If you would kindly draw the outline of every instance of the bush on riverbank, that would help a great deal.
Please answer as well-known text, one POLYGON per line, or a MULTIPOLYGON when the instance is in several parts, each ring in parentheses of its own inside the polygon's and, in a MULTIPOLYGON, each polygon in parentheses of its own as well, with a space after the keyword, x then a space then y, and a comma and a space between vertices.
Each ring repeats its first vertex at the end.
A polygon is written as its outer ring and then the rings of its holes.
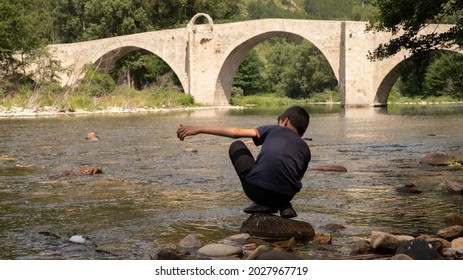
POLYGON ((110 93, 102 94, 98 91, 99 94, 95 94, 91 88, 84 90, 80 87, 73 90, 69 89, 63 89, 55 84, 51 84, 39 89, 23 89, 20 93, 0 99, 0 106, 9 109, 13 107, 28 108, 36 109, 37 108, 52 107, 60 110, 81 109, 89 111, 100 110, 111 107, 130 108, 157 108, 194 106, 194 99, 191 95, 170 90, 165 90, 161 88, 149 88, 142 90, 136 90, 125 85, 118 86, 110 93))
POLYGON ((233 95, 230 101, 231 105, 238 106, 243 106, 250 105, 271 107, 282 106, 289 106, 298 104, 319 103, 336 103, 340 102, 340 94, 335 91, 328 89, 320 93, 313 94, 311 98, 292 99, 288 97, 281 93, 264 93, 244 96, 244 95, 238 93, 233 95))

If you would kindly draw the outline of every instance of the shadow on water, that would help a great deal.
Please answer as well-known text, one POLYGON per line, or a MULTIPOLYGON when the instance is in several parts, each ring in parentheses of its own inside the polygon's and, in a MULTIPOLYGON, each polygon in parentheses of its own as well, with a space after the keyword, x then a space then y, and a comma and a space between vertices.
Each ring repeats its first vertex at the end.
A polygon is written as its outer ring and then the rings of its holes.
MULTIPOLYGON (((147 259, 158 248, 178 243, 184 236, 194 233, 205 243, 214 242, 238 232, 242 223, 248 216, 241 210, 250 203, 244 195, 227 155, 228 145, 234 140, 204 135, 199 135, 179 142, 174 133, 180 123, 225 125, 247 127, 276 123, 276 118, 285 108, 250 108, 229 110, 205 110, 162 113, 0 119, 0 225, 0 259, 147 259), (88 165, 103 168, 104 174, 82 175, 77 172, 88 165), (83 235, 88 241, 83 245, 67 241, 72 235, 83 235), (84 140, 86 133, 93 131, 100 136, 100 141, 90 142, 84 140), (185 152, 185 148, 195 148, 197 153, 185 152)), ((443 194, 438 186, 443 181, 460 179, 462 170, 419 165, 419 160, 429 152, 442 150, 461 153, 462 106, 440 106, 373 108, 341 108, 337 106, 307 106, 312 118, 306 137, 313 139, 309 143, 312 153, 311 165, 342 165, 349 171, 340 173, 310 171, 305 176, 302 191, 295 197, 293 204, 301 219, 310 222, 317 232, 331 232, 334 237, 332 246, 321 248, 311 244, 298 248, 303 257, 311 259, 330 259, 348 254, 355 241, 369 236, 373 229, 403 234, 433 234, 445 225, 443 218, 450 213, 462 213, 463 197, 443 194), (423 193, 407 195, 396 193, 396 187, 413 182, 423 193), (326 229, 327 224, 341 224, 345 228, 333 231, 326 229)), ((256 156, 260 148, 250 146, 256 156)))

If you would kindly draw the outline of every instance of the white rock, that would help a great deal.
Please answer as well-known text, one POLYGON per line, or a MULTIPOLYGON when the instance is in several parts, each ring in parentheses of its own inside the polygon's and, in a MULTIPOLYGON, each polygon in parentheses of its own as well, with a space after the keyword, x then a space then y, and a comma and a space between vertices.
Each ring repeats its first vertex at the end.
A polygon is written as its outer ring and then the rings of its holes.
POLYGON ((213 257, 218 257, 227 256, 238 255, 242 253, 242 249, 238 247, 230 246, 222 244, 209 244, 204 246, 198 250, 198 254, 201 254, 213 257))
POLYGON ((75 235, 73 236, 68 240, 75 243, 83 244, 87 241, 86 240, 83 236, 79 235, 75 235))

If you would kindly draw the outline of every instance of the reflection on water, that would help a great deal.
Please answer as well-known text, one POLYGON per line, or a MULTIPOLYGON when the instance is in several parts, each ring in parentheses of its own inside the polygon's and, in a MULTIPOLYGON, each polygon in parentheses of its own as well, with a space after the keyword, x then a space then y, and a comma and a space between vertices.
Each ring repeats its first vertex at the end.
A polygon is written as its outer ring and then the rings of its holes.
MULTIPOLYGON (((210 110, 162 113, 0 119, 0 240, 3 245, 0 251, 1 259, 147 259, 157 248, 177 243, 187 234, 196 233, 206 244, 238 232, 247 215, 241 211, 250 203, 244 195, 227 155, 228 145, 234 140, 204 135, 177 141, 175 132, 179 123, 224 125, 247 127, 276 123, 276 118, 285 108, 210 110), (104 174, 89 176, 78 175, 76 171, 88 165, 103 168, 104 174), (72 244, 66 241, 73 234, 85 235, 89 246, 72 244), (102 139, 97 142, 85 142, 85 134, 95 131, 102 139), (198 153, 183 152, 184 148, 196 148, 198 153)), ((446 179, 458 180, 463 171, 419 165, 419 160, 429 152, 441 150, 461 153, 463 106, 391 106, 387 108, 342 109, 338 106, 308 106, 312 121, 305 136, 311 138, 312 165, 341 165, 347 168, 348 173, 308 172, 304 179, 302 191, 295 197, 293 204, 301 219, 310 222, 317 232, 326 232, 325 225, 332 223, 344 225, 345 229, 334 232, 333 247, 321 252, 311 244, 298 248, 305 258, 328 258, 348 254, 355 240, 369 236, 373 229, 403 234, 433 234, 445 225, 442 218, 449 213, 462 213, 463 197, 443 194, 438 185, 446 179), (412 182, 424 192, 417 195, 398 194, 394 188, 412 182)), ((259 148, 251 147, 252 152, 258 154, 259 148)))

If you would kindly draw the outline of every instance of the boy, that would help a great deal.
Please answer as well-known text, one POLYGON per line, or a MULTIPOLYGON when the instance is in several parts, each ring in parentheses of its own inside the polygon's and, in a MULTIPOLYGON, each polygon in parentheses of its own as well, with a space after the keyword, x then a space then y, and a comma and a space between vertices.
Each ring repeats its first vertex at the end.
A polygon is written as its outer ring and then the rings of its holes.
POLYGON ((286 110, 278 119, 278 125, 270 125, 247 129, 243 128, 215 126, 196 126, 180 125, 177 131, 177 137, 183 141, 185 137, 200 134, 208 134, 232 138, 251 137, 256 146, 262 145, 261 151, 255 160, 250 151, 242 141, 236 141, 231 144, 229 151, 229 156, 242 184, 245 195, 255 203, 243 210, 248 214, 260 213, 275 213, 279 211, 282 218, 293 218, 297 216, 290 202, 296 193, 300 191, 302 185, 301 180, 308 167, 311 155, 308 145, 301 139, 307 128, 311 117, 303 107, 295 106, 286 110))

